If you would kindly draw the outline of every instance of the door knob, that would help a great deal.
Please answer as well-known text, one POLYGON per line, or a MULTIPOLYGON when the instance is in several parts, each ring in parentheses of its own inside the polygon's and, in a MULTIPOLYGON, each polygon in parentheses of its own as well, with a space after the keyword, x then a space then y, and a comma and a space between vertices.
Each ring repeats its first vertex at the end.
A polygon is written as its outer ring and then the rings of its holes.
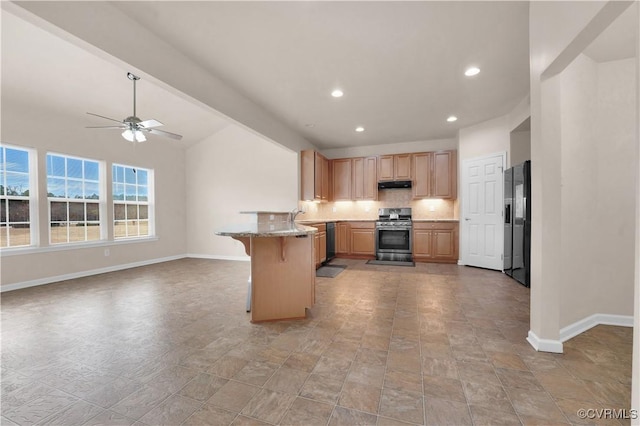
POLYGON ((469 221, 471 219, 469 218, 465 218, 465 221, 469 221))

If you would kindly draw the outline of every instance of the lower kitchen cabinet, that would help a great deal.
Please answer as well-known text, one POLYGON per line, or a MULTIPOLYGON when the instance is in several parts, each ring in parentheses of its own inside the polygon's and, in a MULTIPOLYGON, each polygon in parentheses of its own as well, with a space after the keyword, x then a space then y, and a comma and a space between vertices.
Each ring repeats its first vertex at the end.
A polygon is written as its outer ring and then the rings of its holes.
POLYGON ((336 254, 338 257, 361 258, 373 258, 375 255, 375 223, 366 221, 354 221, 350 222, 338 222, 336 226, 336 254))
POLYGON ((458 259, 458 223, 448 222, 413 222, 413 255, 414 261, 445 263, 457 263, 458 259))
POLYGON ((326 224, 324 223, 319 223, 317 224, 312 224, 308 225, 318 229, 318 232, 314 236, 314 249, 315 265, 316 269, 324 262, 325 262, 327 257, 327 253, 326 249, 327 245, 326 224))

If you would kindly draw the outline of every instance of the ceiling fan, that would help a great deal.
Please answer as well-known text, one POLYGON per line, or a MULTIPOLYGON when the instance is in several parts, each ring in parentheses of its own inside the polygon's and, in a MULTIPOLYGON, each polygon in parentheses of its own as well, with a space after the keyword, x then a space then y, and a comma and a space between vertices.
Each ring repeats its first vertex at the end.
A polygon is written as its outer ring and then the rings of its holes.
POLYGON ((124 129, 122 134, 123 138, 131 142, 142 142, 146 141, 145 133, 148 133, 160 136, 168 137, 173 139, 180 140, 183 136, 176 134, 156 129, 156 127, 163 126, 163 123, 153 119, 143 121, 136 116, 136 82, 141 78, 129 72, 126 76, 133 81, 133 115, 126 118, 121 121, 93 113, 87 112, 87 114, 113 121, 118 122, 120 125, 106 126, 87 126, 87 128, 116 129, 124 129))

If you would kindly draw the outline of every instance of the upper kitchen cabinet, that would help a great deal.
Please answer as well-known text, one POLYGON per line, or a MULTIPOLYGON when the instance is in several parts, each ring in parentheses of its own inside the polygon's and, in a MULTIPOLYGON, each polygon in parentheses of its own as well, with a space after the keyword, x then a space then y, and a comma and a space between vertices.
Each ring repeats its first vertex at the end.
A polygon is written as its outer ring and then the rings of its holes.
POLYGON ((378 157, 378 181, 405 180, 411 180, 411 154, 397 154, 395 155, 382 155, 378 157))
POLYGON ((307 201, 330 201, 330 169, 329 160, 321 154, 312 150, 305 150, 301 152, 301 199, 307 201))
POLYGON ((414 199, 427 198, 456 199, 457 190, 457 160, 456 151, 440 151, 436 152, 416 153, 412 154, 413 178, 412 190, 414 199))
POLYGON ((336 201, 352 200, 352 161, 351 157, 346 159, 335 159, 331 161, 331 165, 333 172, 333 200, 336 201))
POLYGON ((377 200, 377 157, 370 157, 356 158, 352 159, 352 181, 353 185, 352 192, 352 196, 354 200, 377 200))

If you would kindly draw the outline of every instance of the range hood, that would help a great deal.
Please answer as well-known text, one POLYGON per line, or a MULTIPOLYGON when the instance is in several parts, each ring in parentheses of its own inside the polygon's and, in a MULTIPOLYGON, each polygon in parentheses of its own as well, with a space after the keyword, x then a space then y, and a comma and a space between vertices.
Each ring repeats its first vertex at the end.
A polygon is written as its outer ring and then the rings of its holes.
POLYGON ((408 180, 400 180, 398 181, 384 181, 378 182, 378 189, 400 189, 411 188, 412 186, 412 181, 408 180))

